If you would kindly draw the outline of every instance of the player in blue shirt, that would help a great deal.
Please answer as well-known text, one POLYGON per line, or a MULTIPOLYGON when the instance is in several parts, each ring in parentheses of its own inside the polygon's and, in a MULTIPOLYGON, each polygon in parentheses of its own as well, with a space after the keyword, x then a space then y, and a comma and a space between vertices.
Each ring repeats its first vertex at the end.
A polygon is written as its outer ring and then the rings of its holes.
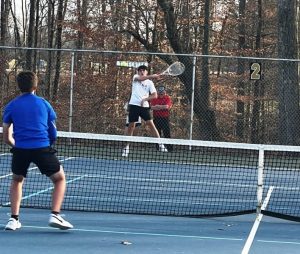
POLYGON ((74 227, 59 215, 62 204, 66 187, 65 173, 60 163, 55 154, 57 151, 50 146, 56 140, 57 132, 55 124, 56 114, 48 101, 34 94, 37 88, 38 79, 35 73, 28 71, 23 71, 18 74, 17 79, 18 86, 22 94, 11 101, 6 105, 3 116, 3 138, 4 142, 12 147, 11 151, 13 155, 12 160, 12 180, 10 192, 11 210, 11 216, 5 228, 7 230, 15 230, 21 227, 19 219, 19 213, 22 196, 22 186, 31 162, 35 163, 38 167, 41 173, 49 177, 53 183, 54 187, 52 195, 52 211, 50 215, 49 222, 50 226, 62 229, 69 229, 74 227))

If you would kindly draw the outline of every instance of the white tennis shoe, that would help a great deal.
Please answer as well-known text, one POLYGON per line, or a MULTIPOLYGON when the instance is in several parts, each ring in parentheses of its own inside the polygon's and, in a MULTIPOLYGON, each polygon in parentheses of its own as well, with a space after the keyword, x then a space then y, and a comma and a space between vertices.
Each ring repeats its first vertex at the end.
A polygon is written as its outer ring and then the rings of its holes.
POLYGON ((159 151, 162 152, 168 152, 167 148, 163 145, 165 144, 159 144, 159 151))
POLYGON ((21 224, 20 221, 13 218, 10 218, 8 221, 7 225, 5 226, 5 230, 15 230, 21 228, 21 224))
POLYGON ((122 153, 122 157, 128 157, 129 151, 129 147, 127 146, 123 149, 122 153))
POLYGON ((67 221, 62 218, 58 213, 58 215, 52 214, 50 214, 49 222, 49 226, 56 228, 58 228, 62 230, 72 229, 73 227, 73 225, 67 221))

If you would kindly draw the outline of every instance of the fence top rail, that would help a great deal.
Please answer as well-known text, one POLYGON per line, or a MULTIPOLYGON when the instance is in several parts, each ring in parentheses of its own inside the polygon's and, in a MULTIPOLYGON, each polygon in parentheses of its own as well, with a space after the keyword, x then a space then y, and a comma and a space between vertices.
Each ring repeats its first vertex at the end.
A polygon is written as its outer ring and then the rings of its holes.
POLYGON ((209 55, 195 54, 197 53, 191 54, 167 53, 157 52, 146 52, 138 51, 140 52, 131 51, 127 52, 121 51, 113 51, 89 49, 83 49, 63 48, 59 49, 55 48, 42 48, 24 47, 4 46, 0 46, 0 50, 2 49, 23 50, 27 50, 48 51, 58 51, 74 53, 87 52, 91 53, 106 54, 118 54, 133 55, 137 54, 142 55, 154 55, 175 56, 196 57, 222 58, 237 59, 258 60, 279 61, 300 62, 300 59, 293 59, 275 58, 253 57, 238 56, 218 55, 209 55))

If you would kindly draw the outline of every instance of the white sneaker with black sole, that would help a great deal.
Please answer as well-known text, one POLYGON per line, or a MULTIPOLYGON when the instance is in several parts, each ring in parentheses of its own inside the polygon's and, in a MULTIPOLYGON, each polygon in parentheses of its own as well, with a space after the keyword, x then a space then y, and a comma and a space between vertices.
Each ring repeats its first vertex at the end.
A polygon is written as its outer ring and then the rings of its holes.
POLYGON ((62 218, 59 214, 57 215, 54 214, 50 214, 49 222, 49 226, 63 230, 72 229, 73 227, 73 225, 67 221, 62 218))
POLYGON ((21 228, 21 224, 20 221, 13 218, 10 218, 8 221, 7 225, 5 226, 5 230, 15 230, 21 228))
POLYGON ((159 144, 159 151, 162 152, 168 152, 167 148, 163 145, 165 144, 159 144))
POLYGON ((129 146, 127 146, 123 149, 122 153, 122 157, 128 157, 129 151, 129 146))

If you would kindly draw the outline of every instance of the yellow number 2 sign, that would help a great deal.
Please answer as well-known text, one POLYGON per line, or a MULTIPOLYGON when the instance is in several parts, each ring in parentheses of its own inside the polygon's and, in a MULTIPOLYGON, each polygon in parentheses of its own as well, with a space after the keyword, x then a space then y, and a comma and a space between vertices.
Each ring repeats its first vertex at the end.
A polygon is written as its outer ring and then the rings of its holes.
POLYGON ((261 63, 253 62, 255 63, 250 63, 250 80, 261 80, 261 63))

